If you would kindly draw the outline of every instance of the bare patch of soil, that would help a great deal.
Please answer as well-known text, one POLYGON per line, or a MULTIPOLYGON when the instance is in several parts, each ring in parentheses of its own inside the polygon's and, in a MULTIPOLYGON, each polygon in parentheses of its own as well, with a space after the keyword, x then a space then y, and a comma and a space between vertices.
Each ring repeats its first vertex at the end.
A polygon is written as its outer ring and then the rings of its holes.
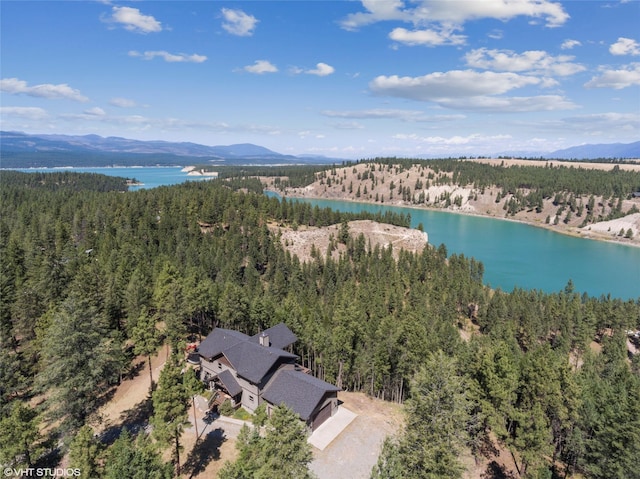
MULTIPOLYGON (((133 362, 133 370, 137 371, 135 376, 130 379, 126 379, 119 385, 110 401, 101 408, 99 412, 102 422, 98 431, 101 432, 108 428, 121 424, 126 417, 149 397, 150 387, 150 377, 148 367, 148 358, 145 356, 137 356, 133 362)), ((167 360, 167 348, 162 346, 152 358, 153 380, 157 383, 159 375, 167 360)))
MULTIPOLYGON (((414 229, 384 224, 369 220, 357 220, 348 223, 349 235, 354 238, 362 234, 365 239, 365 243, 373 248, 377 246, 384 248, 392 247, 395 257, 401 249, 412 252, 421 252, 428 243, 428 234, 414 229)), ((322 257, 326 256, 330 245, 333 245, 331 255, 335 260, 346 250, 346 246, 337 242, 341 225, 332 225, 324 228, 304 227, 294 229, 286 227, 272 226, 273 231, 279 233, 282 244, 302 261, 309 261, 313 259, 312 250, 315 249, 322 257)))
POLYGON ((361 392, 343 392, 339 392, 339 398, 347 409, 359 415, 365 415, 376 421, 382 427, 391 433, 397 432, 404 421, 403 417, 402 406, 399 404, 373 398, 361 392))
POLYGON ((462 464, 465 468, 463 475, 463 479, 515 479, 519 477, 515 463, 511 454, 507 448, 499 444, 491 434, 487 443, 483 449, 483 457, 474 457, 470 451, 466 451, 460 459, 462 464))

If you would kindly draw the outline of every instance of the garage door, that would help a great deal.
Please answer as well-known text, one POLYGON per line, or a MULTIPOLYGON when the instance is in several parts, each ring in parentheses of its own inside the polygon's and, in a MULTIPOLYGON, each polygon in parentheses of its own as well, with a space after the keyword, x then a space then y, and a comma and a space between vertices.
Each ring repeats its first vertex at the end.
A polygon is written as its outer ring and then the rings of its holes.
POLYGON ((312 425, 312 430, 315 430, 324 422, 331 416, 332 405, 330 401, 329 403, 322 408, 317 414, 314 419, 312 425))

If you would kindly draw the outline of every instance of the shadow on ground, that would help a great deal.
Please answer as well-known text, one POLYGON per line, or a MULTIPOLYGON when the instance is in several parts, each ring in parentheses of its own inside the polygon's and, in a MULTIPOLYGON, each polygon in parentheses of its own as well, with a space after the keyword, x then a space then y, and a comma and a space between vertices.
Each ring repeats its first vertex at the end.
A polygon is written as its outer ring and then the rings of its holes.
POLYGON ((137 404, 132 408, 122 413, 119 424, 108 427, 100 436, 101 441, 106 444, 111 444, 119 437, 122 430, 126 429, 134 436, 148 425, 151 416, 153 412, 152 399, 149 397, 137 404))
POLYGON ((506 470, 504 466, 499 464, 495 461, 490 462, 485 471, 482 475, 482 479, 515 479, 515 476, 513 474, 506 470))
POLYGON ((220 459, 220 447, 226 440, 223 428, 218 428, 209 432, 200 439, 187 458, 183 466, 182 470, 184 474, 189 474, 190 479, 204 471, 209 463, 220 459))

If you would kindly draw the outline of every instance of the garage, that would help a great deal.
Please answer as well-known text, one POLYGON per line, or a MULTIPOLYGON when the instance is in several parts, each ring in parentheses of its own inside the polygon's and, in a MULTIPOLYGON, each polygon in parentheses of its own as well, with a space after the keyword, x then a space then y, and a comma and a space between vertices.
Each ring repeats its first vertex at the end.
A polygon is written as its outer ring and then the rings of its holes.
POLYGON ((331 417, 332 409, 332 402, 329 402, 317 413, 313 420, 310 428, 314 431, 324 422, 331 417))

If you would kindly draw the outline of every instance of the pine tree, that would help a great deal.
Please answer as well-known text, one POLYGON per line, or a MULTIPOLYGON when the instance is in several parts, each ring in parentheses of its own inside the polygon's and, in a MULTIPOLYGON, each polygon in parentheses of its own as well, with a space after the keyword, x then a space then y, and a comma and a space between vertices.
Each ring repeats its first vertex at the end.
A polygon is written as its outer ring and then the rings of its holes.
POLYGON ((187 417, 189 394, 184 385, 180 367, 175 355, 172 355, 163 369, 160 375, 158 387, 154 392, 152 397, 154 410, 154 415, 151 420, 154 428, 153 434, 160 443, 167 445, 173 444, 173 451, 172 455, 176 468, 176 473, 180 475, 180 438, 186 424, 188 424, 187 417))
POLYGON ((38 418, 37 414, 34 410, 18 401, 14 401, 8 416, 0 420, 0 464, 6 465, 10 464, 14 467, 25 465, 32 468, 34 462, 37 458, 38 444, 40 437, 38 426, 38 418))
POLYGON ((204 384, 197 377, 194 369, 190 368, 189 367, 183 376, 183 382, 186 392, 190 396, 192 404, 193 410, 193 424, 195 429, 196 437, 196 442, 198 441, 199 437, 197 425, 196 408, 195 400, 195 396, 203 392, 204 390, 204 384))
POLYGON ((178 349, 178 343, 184 339, 186 333, 186 329, 183 321, 184 317, 182 280, 180 273, 171 263, 167 262, 164 266, 156 281, 155 287, 153 293, 153 300, 156 310, 156 321, 163 321, 166 325, 166 333, 170 345, 175 353, 178 349))
POLYGON ((263 479, 276 478, 308 479, 312 477, 308 467, 312 459, 311 447, 307 442, 307 435, 305 426, 294 412, 285 406, 280 406, 273 411, 266 425, 266 432, 264 437, 259 436, 257 428, 243 427, 237 440, 239 455, 235 463, 226 463, 220 474, 220 479, 248 479, 259 478, 263 479))
POLYGON ((38 383, 50 392, 47 400, 50 415, 55 419, 59 418, 63 419, 63 429, 74 429, 83 425, 89 414, 95 411, 103 393, 117 380, 124 364, 124 359, 121 340, 117 334, 108 330, 104 319, 86 297, 77 291, 73 291, 52 316, 51 323, 46 330, 43 339, 42 359, 43 369, 38 378, 38 383))
POLYGON ((372 478, 398 478, 405 477, 431 479, 461 478, 463 470, 458 457, 467 439, 466 426, 469 421, 469 402, 466 395, 466 386, 464 380, 457 374, 455 360, 446 356, 441 351, 430 355, 411 383, 411 394, 405 405, 406 421, 404 431, 398 439, 386 441, 382 454, 372 472, 372 478))
POLYGON ((160 345, 160 332, 156 327, 156 323, 155 318, 144 312, 138 318, 135 326, 133 329, 131 338, 134 343, 134 350, 135 354, 147 356, 149 369, 150 383, 150 391, 153 391, 154 384, 153 379, 152 356, 158 349, 160 345))
POLYGON ((266 478, 283 477, 294 479, 307 479, 311 477, 308 466, 312 459, 311 447, 307 441, 307 433, 304 425, 293 411, 282 404, 273 411, 266 425, 266 432, 261 449, 261 465, 257 472, 256 477, 266 478))
POLYGON ((581 455, 577 457, 577 465, 590 477, 596 479, 639 479, 640 475, 637 460, 640 455, 640 377, 632 373, 624 356, 624 348, 620 354, 611 354, 607 351, 615 348, 613 341, 624 343, 614 339, 604 344, 603 354, 595 358, 588 357, 579 375, 579 381, 582 388, 582 401, 579 424, 583 449, 581 455))
POLYGON ((104 479, 171 479, 173 474, 171 465, 162 463, 161 457, 154 449, 147 437, 142 434, 134 442, 126 429, 125 429, 107 452, 105 464, 104 479))
POLYGON ((99 477, 98 461, 100 453, 101 445, 94 435, 93 429, 89 426, 85 424, 78 432, 70 444, 69 456, 71 468, 80 469, 80 479, 93 479, 99 477))
POLYGON ((232 463, 228 461, 225 463, 219 474, 219 479, 253 479, 260 465, 258 457, 261 452, 261 441, 263 440, 260 436, 257 428, 249 428, 245 423, 242 427, 236 440, 236 448, 239 453, 237 459, 232 463))

